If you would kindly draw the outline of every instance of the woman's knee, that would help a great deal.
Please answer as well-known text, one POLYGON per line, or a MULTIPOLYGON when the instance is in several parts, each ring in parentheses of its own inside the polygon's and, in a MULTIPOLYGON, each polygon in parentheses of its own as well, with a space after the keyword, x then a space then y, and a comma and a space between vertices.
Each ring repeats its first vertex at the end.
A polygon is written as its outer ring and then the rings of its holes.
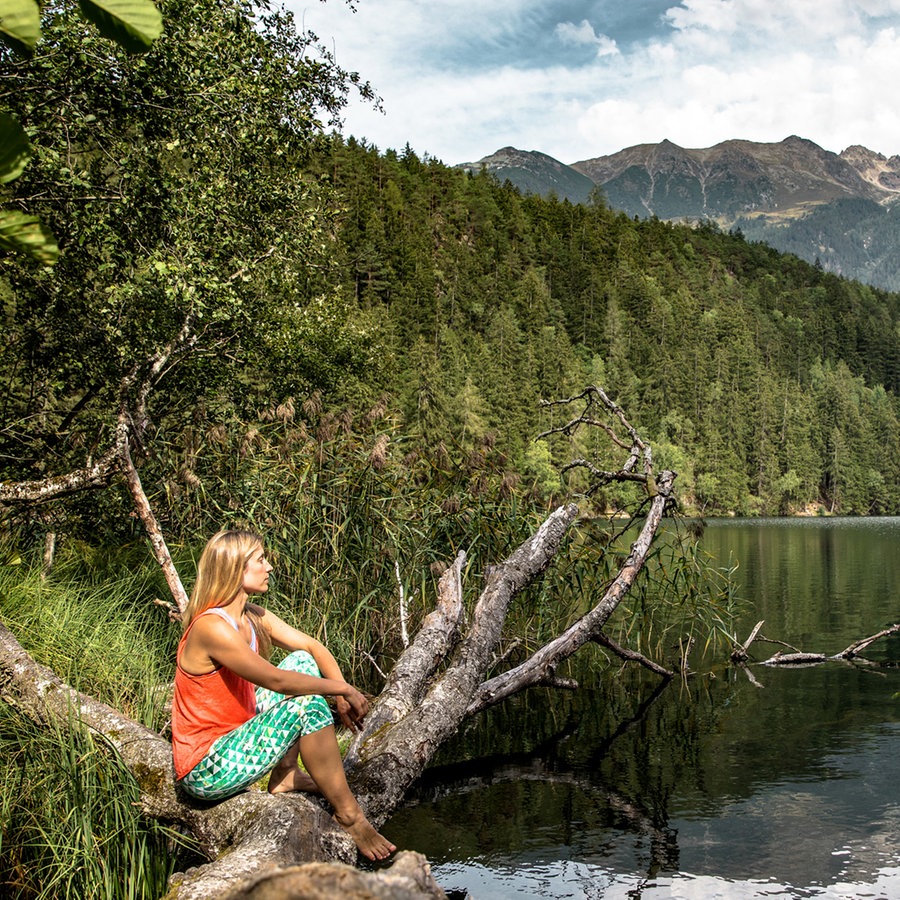
POLYGON ((278 665, 278 667, 286 670, 295 671, 304 674, 320 677, 320 672, 317 664, 313 656, 305 650, 297 650, 287 655, 278 665))

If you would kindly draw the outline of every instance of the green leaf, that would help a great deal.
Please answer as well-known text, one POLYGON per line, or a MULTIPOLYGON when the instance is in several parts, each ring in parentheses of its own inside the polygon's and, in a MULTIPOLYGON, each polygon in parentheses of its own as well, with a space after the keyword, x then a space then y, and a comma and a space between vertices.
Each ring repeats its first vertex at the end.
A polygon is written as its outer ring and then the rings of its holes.
POLYGON ((16 211, 0 210, 0 249, 18 253, 24 253, 45 265, 53 265, 58 257, 58 247, 54 236, 40 221, 38 217, 16 211))
POLYGON ((32 0, 0 0, 0 39, 8 46, 20 53, 29 53, 33 51, 40 36, 40 11, 37 3, 32 0))
POLYGON ((130 52, 145 52, 162 33, 162 16, 151 0, 79 0, 79 6, 84 16, 98 28, 102 35, 114 41, 130 52))
POLYGON ((21 174, 30 158, 30 146, 25 131, 16 119, 7 113, 0 111, 0 183, 5 184, 17 178, 21 174))

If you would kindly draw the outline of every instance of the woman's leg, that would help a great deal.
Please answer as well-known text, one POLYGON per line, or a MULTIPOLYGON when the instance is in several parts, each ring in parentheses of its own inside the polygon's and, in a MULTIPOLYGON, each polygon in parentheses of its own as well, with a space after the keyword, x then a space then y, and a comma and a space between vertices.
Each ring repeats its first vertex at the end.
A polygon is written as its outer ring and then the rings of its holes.
MULTIPOLYGON (((328 711, 328 723, 323 725, 324 716, 314 714, 320 707, 314 706, 307 716, 312 720, 273 770, 269 782, 269 790, 273 793, 290 790, 310 790, 309 781, 317 788, 334 809, 334 818, 353 838, 362 854, 371 860, 386 858, 397 848, 376 831, 367 819, 348 786, 333 723, 333 717, 323 698, 318 698, 328 711), (301 759, 309 775, 305 775, 297 765, 301 759)), ((314 658, 303 650, 288 655, 280 666, 315 676, 320 674, 314 658)), ((268 703, 280 696, 258 688, 257 693, 258 708, 266 708, 268 703)))
POLYGON ((328 726, 315 732, 304 735, 298 742, 300 757, 309 773, 334 810, 334 818, 353 838, 362 854, 371 860, 385 859, 396 850, 395 846, 375 830, 364 814, 347 783, 342 761, 333 726, 328 726))
POLYGON ((270 773, 267 785, 268 793, 296 792, 321 793, 319 787, 309 774, 302 769, 299 764, 299 738, 289 749, 285 756, 277 763, 270 773))
MULTIPOLYGON (((325 727, 333 721, 333 716, 324 698, 313 695, 294 699, 302 708, 309 721, 298 733, 297 738, 271 771, 268 782, 268 792, 274 793, 300 791, 319 794, 320 790, 312 778, 299 767, 299 735, 310 730, 325 727)), ((318 677, 320 673, 314 658, 306 651, 295 651, 287 656, 279 665, 280 668, 291 670, 318 677)), ((256 688, 257 710, 262 712, 283 701, 284 696, 264 688, 256 688)))

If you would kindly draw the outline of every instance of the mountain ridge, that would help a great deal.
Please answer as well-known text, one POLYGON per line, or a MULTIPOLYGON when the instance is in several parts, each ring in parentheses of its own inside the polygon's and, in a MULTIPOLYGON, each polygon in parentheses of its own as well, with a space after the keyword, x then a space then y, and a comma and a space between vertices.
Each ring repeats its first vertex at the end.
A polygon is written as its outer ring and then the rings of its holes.
POLYGON ((739 228, 746 236, 813 261, 818 260, 831 271, 892 290, 900 290, 900 266, 893 261, 900 253, 900 155, 888 156, 855 143, 837 154, 795 134, 773 144, 732 138, 707 148, 686 149, 668 140, 628 147, 614 153, 566 164, 543 153, 506 147, 474 163, 459 166, 473 173, 484 169, 528 194, 553 195, 576 203, 587 202, 599 187, 610 207, 640 218, 655 217, 672 221, 713 220, 723 228, 739 228), (840 210, 855 202, 854 215, 844 225, 840 210))

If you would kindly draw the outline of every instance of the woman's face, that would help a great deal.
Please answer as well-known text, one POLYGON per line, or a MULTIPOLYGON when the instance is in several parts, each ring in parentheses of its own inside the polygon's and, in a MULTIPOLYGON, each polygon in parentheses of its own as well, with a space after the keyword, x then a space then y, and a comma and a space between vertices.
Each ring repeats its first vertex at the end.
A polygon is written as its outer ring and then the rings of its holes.
POLYGON ((242 588, 246 593, 252 595, 266 593, 268 586, 269 574, 273 568, 266 558, 264 548, 260 546, 255 549, 245 565, 242 588))

